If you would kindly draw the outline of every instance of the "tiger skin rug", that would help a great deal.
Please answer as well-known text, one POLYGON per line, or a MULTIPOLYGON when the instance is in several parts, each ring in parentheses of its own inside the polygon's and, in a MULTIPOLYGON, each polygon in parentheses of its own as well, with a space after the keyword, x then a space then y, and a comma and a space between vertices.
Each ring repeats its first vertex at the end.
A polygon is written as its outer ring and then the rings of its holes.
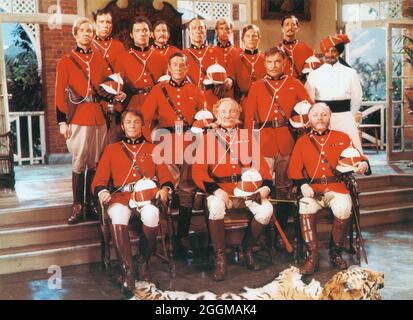
POLYGON ((293 266, 284 270, 272 281, 262 287, 254 288, 244 287, 241 293, 235 293, 229 292, 218 295, 208 291, 196 293, 191 293, 183 291, 164 291, 157 288, 153 283, 144 281, 137 281, 136 286, 132 300, 382 300, 378 290, 384 287, 384 273, 356 266, 351 266, 347 269, 339 272, 329 279, 323 288, 318 281, 313 278, 309 284, 305 284, 301 279, 301 275, 298 268, 293 266))

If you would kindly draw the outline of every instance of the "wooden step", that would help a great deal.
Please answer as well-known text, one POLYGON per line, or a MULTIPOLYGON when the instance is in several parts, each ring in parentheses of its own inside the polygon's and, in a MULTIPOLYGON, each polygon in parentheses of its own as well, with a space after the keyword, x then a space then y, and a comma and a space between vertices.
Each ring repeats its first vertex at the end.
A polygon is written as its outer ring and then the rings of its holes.
POLYGON ((50 244, 68 241, 87 240, 97 240, 99 237, 99 226, 97 221, 91 221, 85 222, 75 225, 68 225, 65 220, 58 222, 47 222, 32 224, 26 224, 15 226, 0 227, 0 249, 24 247, 30 245, 35 245, 50 244))
POLYGON ((408 201, 413 201, 413 187, 403 186, 390 186, 392 187, 387 187, 383 189, 375 191, 363 192, 360 193, 360 207, 365 207, 375 205, 377 206, 389 204, 397 204, 402 203, 408 201))
MULTIPOLYGON (((67 266, 99 262, 101 258, 100 241, 93 241, 81 240, 79 241, 71 241, 63 243, 55 244, 32 246, 21 248, 14 250, 0 250, 0 274, 10 274, 28 271, 48 269, 50 265, 67 266)), ((135 237, 132 241, 133 254, 135 255, 138 241, 135 237)), ((112 246, 111 255, 112 260, 116 258, 115 252, 112 246)))
POLYGON ((10 226, 22 224, 33 224, 47 222, 54 222, 61 221, 65 220, 69 218, 71 214, 71 205, 67 204, 63 204, 61 205, 57 205, 42 207, 25 208, 21 209, 17 208, 11 209, 0 209, 0 226, 10 226))

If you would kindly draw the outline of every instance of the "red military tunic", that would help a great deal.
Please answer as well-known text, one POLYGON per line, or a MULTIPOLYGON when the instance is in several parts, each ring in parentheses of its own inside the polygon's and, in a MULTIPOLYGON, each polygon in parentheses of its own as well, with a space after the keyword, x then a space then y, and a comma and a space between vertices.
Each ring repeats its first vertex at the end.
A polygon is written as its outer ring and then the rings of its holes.
POLYGON ((231 44, 231 42, 227 42, 225 45, 217 41, 217 45, 213 47, 216 58, 218 63, 227 69, 229 61, 230 61, 237 58, 242 53, 242 49, 236 46, 231 44))
POLYGON ((255 121, 255 129, 262 127, 260 134, 261 149, 263 153, 264 157, 274 157, 279 153, 283 156, 287 155, 291 153, 294 145, 294 141, 288 128, 288 121, 290 118, 292 110, 297 103, 306 100, 311 104, 313 103, 302 83, 293 77, 283 75, 279 80, 273 80, 268 76, 252 84, 245 106, 245 128, 252 129, 255 121), (277 128, 264 126, 275 120, 283 126, 277 128), (280 110, 281 109, 285 114, 285 119, 280 110), (265 84, 269 85, 269 90, 265 84))
MULTIPOLYGON (((136 182, 143 177, 134 169, 130 170, 132 163, 120 145, 125 144, 129 150, 131 156, 133 157, 133 152, 137 152, 135 157, 137 166, 139 167, 139 171, 147 178, 151 178, 157 177, 160 187, 165 186, 173 187, 174 181, 166 165, 162 163, 160 164, 155 164, 155 160, 153 154, 154 145, 141 138, 135 141, 125 138, 124 140, 107 146, 99 162, 95 176, 92 185, 92 189, 96 195, 103 190, 108 189, 109 181, 112 177, 114 186, 117 189, 130 183, 136 182)), ((131 196, 131 192, 114 192, 112 196, 110 203, 120 203, 127 205, 131 196)))
MULTIPOLYGON (((233 59, 229 61, 228 70, 229 77, 230 77, 235 81, 244 97, 248 95, 248 92, 253 82, 263 78, 266 74, 265 63, 265 59, 264 54, 258 51, 258 49, 253 51, 246 49, 238 57, 233 59)), ((242 105, 246 102, 241 101, 242 105)))
MULTIPOLYGON (((217 46, 213 47, 214 53, 216 58, 216 62, 222 66, 226 69, 228 76, 228 66, 229 62, 239 57, 239 56, 242 51, 241 49, 233 45, 229 42, 225 45, 218 42, 217 46)), ((215 87, 212 83, 203 87, 207 104, 211 107, 221 98, 214 93, 215 87)), ((232 87, 231 89, 225 91, 224 97, 234 98, 234 91, 232 87)))
POLYGON ((168 63, 171 56, 176 53, 181 52, 181 50, 174 46, 169 44, 167 44, 163 46, 162 47, 155 44, 152 45, 152 50, 157 51, 157 52, 165 57, 165 61, 168 63))
POLYGON ((115 71, 120 73, 125 83, 125 91, 131 91, 133 96, 129 102, 128 107, 131 108, 140 110, 147 96, 152 88, 156 83, 160 76, 166 74, 167 64, 163 55, 147 47, 143 51, 140 47, 135 47, 120 55, 115 64, 115 71))
POLYGON ((191 47, 183 50, 183 53, 188 57, 189 67, 188 77, 193 84, 201 88, 202 83, 206 76, 206 69, 211 65, 215 63, 217 58, 216 58, 214 49, 204 44, 200 48, 192 44, 191 43, 191 47))
MULTIPOLYGON (((183 122, 171 106, 162 89, 163 85, 175 108, 190 125, 193 123, 196 112, 202 110, 206 105, 203 93, 198 87, 185 81, 180 85, 171 79, 169 82, 163 82, 156 85, 151 92, 146 101, 142 109, 142 113, 144 117, 145 124, 144 131, 146 137, 150 140, 150 131, 153 129, 152 124, 153 121, 157 121, 157 129, 163 128, 167 129, 172 133, 174 133, 175 125, 185 126, 184 122, 183 122)), ((172 144, 171 148, 174 152, 172 158, 173 163, 175 163, 175 146, 175 134, 173 134, 172 144)), ((180 147, 178 144, 177 148, 182 148, 185 146, 180 147)))
POLYGON ((310 48, 307 44, 298 40, 294 40, 293 43, 288 43, 284 41, 280 43, 280 48, 281 46, 287 56, 285 62, 284 74, 292 76, 299 79, 302 75, 302 72, 306 59, 313 55, 314 50, 310 48))
POLYGON ((105 40, 97 37, 93 40, 92 44, 96 52, 98 52, 106 61, 108 65, 108 72, 113 73, 114 71, 115 61, 117 58, 119 56, 126 51, 126 50, 122 42, 112 38, 111 37, 105 40))
POLYGON ((212 193, 219 188, 232 195, 237 184, 244 169, 254 167, 260 172, 263 180, 263 185, 268 186, 271 190, 272 186, 270 171, 267 164, 261 154, 254 154, 252 145, 251 134, 245 130, 234 129, 229 132, 222 128, 215 131, 208 131, 202 140, 199 149, 203 151, 202 155, 197 154, 197 158, 192 168, 192 176, 195 183, 199 188, 209 193, 212 193), (233 176, 233 182, 229 181, 220 182, 218 179, 229 178, 233 176), (219 141, 218 135, 223 141, 227 141, 225 145, 219 141))
MULTIPOLYGON (((55 103, 57 110, 57 119, 58 123, 67 121, 68 111, 68 107, 67 102, 68 94, 66 90, 69 87, 79 97, 81 102, 86 97, 91 97, 94 93, 92 88, 92 84, 98 90, 99 86, 110 73, 106 67, 106 63, 103 58, 92 49, 85 52, 82 48, 76 48, 76 50, 72 50, 69 54, 62 57, 58 63, 57 68, 55 90, 55 103), (84 74, 71 59, 72 57, 88 75, 90 71, 90 83, 84 74)), ((105 123, 105 119, 102 109, 101 104, 96 102, 84 102, 77 104, 71 123, 79 125, 90 126, 101 125, 105 123)))
MULTIPOLYGON (((319 179, 323 177, 333 177, 333 174, 328 165, 320 161, 320 153, 314 146, 310 140, 310 135, 313 135, 317 142, 318 148, 324 152, 324 156, 332 167, 332 168, 336 168, 338 161, 343 150, 347 148, 351 145, 351 141, 348 135, 340 131, 326 130, 322 135, 311 132, 300 137, 297 141, 290 159, 288 174, 289 178, 295 180, 304 179, 303 172, 304 167, 310 179, 319 179), (325 144, 322 150, 320 144, 325 144)), ((332 191, 345 194, 349 194, 343 182, 332 182, 334 183, 320 184, 310 184, 314 191, 324 193, 328 191, 332 191)), ((363 160, 368 161, 366 157, 362 156, 363 160)))

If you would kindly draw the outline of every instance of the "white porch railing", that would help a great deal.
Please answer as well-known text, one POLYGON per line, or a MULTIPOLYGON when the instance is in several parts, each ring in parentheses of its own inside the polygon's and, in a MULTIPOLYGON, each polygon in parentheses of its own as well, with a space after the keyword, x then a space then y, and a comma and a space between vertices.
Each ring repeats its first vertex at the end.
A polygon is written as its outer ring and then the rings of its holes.
POLYGON ((375 112, 380 112, 380 123, 374 123, 379 126, 380 132, 379 138, 376 142, 376 137, 373 136, 365 132, 362 132, 362 138, 374 144, 377 143, 381 151, 384 149, 385 143, 384 136, 385 138, 385 115, 387 103, 386 101, 363 101, 361 106, 370 106, 362 111, 362 118, 364 119, 369 115, 375 112))
POLYGON ((45 133, 45 128, 44 111, 30 111, 26 112, 10 112, 9 115, 11 129, 15 136, 15 142, 17 146, 17 153, 14 154, 14 161, 18 163, 18 165, 27 164, 35 164, 44 163, 44 158, 46 150, 45 133), (33 128, 33 121, 38 117, 38 131, 35 137, 34 135, 33 128), (27 143, 28 153, 23 155, 23 150, 22 146, 24 141, 27 143), (27 124, 27 130, 22 130, 21 122, 27 124))

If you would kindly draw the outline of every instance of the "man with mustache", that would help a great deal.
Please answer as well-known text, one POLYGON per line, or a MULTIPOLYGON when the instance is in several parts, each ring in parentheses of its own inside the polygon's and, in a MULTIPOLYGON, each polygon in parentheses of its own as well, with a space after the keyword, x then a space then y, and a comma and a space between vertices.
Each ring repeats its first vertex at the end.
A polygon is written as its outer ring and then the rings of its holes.
POLYGON ((157 51, 164 56, 166 61, 169 61, 170 56, 177 52, 181 52, 178 48, 170 44, 169 45, 170 33, 170 28, 168 24, 163 20, 159 20, 154 23, 153 28, 151 35, 153 39, 153 43, 152 48, 153 50, 157 51))
POLYGON ((293 15, 289 15, 282 18, 281 23, 281 27, 283 35, 283 39, 280 44, 280 46, 286 54, 287 59, 286 60, 284 70, 284 74, 300 79, 304 84, 305 78, 302 72, 305 63, 307 59, 313 55, 314 50, 310 48, 307 44, 303 42, 298 40, 296 36, 299 30, 299 22, 297 18, 293 15))
MULTIPOLYGON (((299 208, 301 231, 308 253, 305 262, 300 268, 301 274, 311 274, 318 270, 319 262, 316 227, 316 212, 322 208, 330 208, 334 215, 334 220, 331 235, 329 250, 330 261, 337 269, 347 269, 347 263, 341 255, 351 218, 352 202, 351 197, 344 183, 338 179, 335 171, 342 151, 353 145, 349 136, 341 131, 330 130, 331 109, 324 103, 317 103, 309 110, 309 119, 311 127, 311 131, 299 138, 294 148, 289 165, 288 174, 300 191, 303 197, 299 202, 299 208)), ((371 174, 370 168, 367 158, 362 155, 361 160, 357 165, 356 173, 363 174, 371 174)))
POLYGON ((320 67, 309 74, 305 87, 313 101, 326 103, 330 108, 332 112, 331 119, 331 129, 344 132, 350 136, 357 149, 362 150, 361 141, 355 120, 355 114, 359 111, 362 101, 362 89, 360 79, 356 71, 350 67, 346 66, 341 60, 340 55, 344 50, 344 44, 351 42, 346 34, 340 34, 327 37, 321 41, 320 48, 324 56, 324 64, 320 67))
POLYGON ((256 262, 253 256, 252 249, 265 226, 269 223, 274 210, 268 198, 272 188, 271 178, 267 164, 260 153, 253 151, 251 136, 248 131, 239 129, 241 110, 240 105, 234 100, 230 98, 224 98, 217 102, 212 109, 217 120, 216 125, 219 127, 215 130, 208 130, 200 145, 200 149, 204 151, 203 161, 198 161, 193 164, 192 178, 198 187, 207 193, 208 220, 209 230, 215 253, 215 268, 213 274, 214 280, 219 281, 224 280, 226 276, 225 239, 225 228, 224 221, 226 209, 237 208, 247 208, 254 215, 243 241, 245 263, 248 268, 255 271, 260 270, 260 266, 256 262), (261 198, 261 205, 255 201, 238 198, 234 198, 235 189, 247 182, 241 180, 241 175, 247 170, 255 168, 255 173, 260 175, 260 182, 255 185, 254 191, 261 198))

